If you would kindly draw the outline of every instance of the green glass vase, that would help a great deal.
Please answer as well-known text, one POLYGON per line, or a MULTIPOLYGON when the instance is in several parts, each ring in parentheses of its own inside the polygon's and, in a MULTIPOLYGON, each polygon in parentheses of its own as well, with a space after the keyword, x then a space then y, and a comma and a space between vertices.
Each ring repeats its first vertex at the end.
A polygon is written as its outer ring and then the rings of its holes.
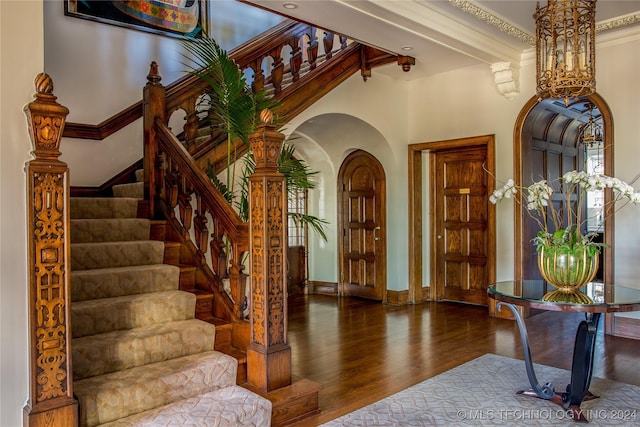
POLYGON ((572 292, 577 288, 584 286, 594 278, 597 272, 599 263, 599 258, 597 253, 591 253, 587 247, 582 246, 572 251, 568 251, 565 249, 542 247, 538 253, 538 268, 545 281, 562 291, 572 292))

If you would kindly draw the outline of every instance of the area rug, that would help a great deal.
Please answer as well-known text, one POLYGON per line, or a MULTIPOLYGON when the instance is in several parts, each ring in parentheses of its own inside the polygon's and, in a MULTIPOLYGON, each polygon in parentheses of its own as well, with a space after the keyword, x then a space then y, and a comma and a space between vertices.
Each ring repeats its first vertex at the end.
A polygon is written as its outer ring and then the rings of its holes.
MULTIPOLYGON (((491 354, 482 356, 370 405, 324 424, 325 427, 346 427, 353 426, 364 427, 389 426, 408 427, 431 426, 447 426, 552 425, 573 426, 586 424, 574 422, 570 412, 555 404, 545 400, 516 394, 515 391, 529 388, 524 361, 491 354)), ((627 426, 640 425, 640 387, 594 377, 589 390, 601 398, 583 402, 581 409, 591 425, 619 425, 627 426)), ((539 383, 551 382, 557 391, 562 391, 570 381, 570 371, 542 365, 535 364, 535 372, 539 383)))

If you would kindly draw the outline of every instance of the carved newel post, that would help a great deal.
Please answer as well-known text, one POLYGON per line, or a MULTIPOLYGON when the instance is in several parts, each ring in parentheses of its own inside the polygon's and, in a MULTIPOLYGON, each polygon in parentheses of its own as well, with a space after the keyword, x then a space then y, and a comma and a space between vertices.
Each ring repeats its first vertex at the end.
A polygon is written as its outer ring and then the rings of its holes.
POLYGON ((78 426, 77 401, 73 398, 70 350, 71 337, 70 318, 70 289, 69 188, 67 165, 58 160, 60 143, 68 109, 56 102, 51 78, 42 72, 36 78, 36 99, 25 107, 35 159, 26 163, 27 186, 29 301, 29 337, 30 343, 29 368, 30 376, 29 399, 24 409, 23 425, 28 426, 78 426))
POLYGON ((274 129, 272 113, 268 110, 263 110, 260 116, 261 122, 258 131, 249 137, 256 165, 255 171, 249 178, 251 265, 251 303, 252 307, 251 328, 251 340, 247 351, 248 373, 248 383, 265 393, 291 384, 291 351, 287 339, 286 251, 287 237, 287 195, 285 178, 277 169, 277 163, 285 136, 274 129))
POLYGON ((156 171, 157 155, 158 151, 157 142, 157 133, 155 125, 155 121, 158 117, 166 123, 166 88, 160 83, 162 79, 159 73, 158 65, 154 60, 150 65, 150 70, 147 76, 147 83, 143 90, 143 139, 144 143, 143 152, 144 182, 144 198, 149 202, 149 214, 151 219, 156 218, 156 197, 159 192, 159 188, 161 184, 158 180, 158 175, 156 171))

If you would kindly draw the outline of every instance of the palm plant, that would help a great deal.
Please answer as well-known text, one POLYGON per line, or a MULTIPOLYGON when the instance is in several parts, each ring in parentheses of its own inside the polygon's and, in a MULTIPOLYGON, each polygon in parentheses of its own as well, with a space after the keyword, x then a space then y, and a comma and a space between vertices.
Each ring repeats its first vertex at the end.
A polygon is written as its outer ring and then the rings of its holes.
MULTIPOLYGON (((235 206, 243 220, 248 221, 248 178, 256 168, 250 148, 249 136, 256 131, 259 123, 259 113, 266 108, 273 110, 278 108, 278 102, 269 97, 264 89, 254 92, 248 84, 244 75, 237 65, 219 45, 214 39, 206 37, 201 39, 185 38, 182 43, 186 52, 188 72, 203 81, 207 86, 208 101, 201 107, 206 110, 211 126, 226 135, 227 152, 226 183, 219 179, 212 164, 208 165, 205 172, 227 200, 235 206), (240 178, 239 195, 235 193, 235 167, 237 160, 234 141, 241 141, 249 149, 240 178)), ((279 171, 285 176, 288 192, 292 193, 304 189, 312 189, 316 185, 310 178, 318 172, 311 171, 306 163, 294 157, 294 149, 292 145, 284 145, 279 160, 279 171)), ((288 213, 296 224, 304 223, 310 226, 322 239, 327 240, 323 227, 326 221, 310 215, 295 213, 288 213)))
MULTIPOLYGON (((295 149, 293 145, 284 144, 280 153, 278 160, 278 171, 284 175, 286 182, 287 191, 290 196, 295 195, 298 191, 314 189, 316 184, 311 178, 319 172, 311 171, 307 163, 300 159, 294 157, 295 149)), ((249 211, 248 200, 248 178, 255 170, 255 163, 253 155, 250 151, 244 159, 244 165, 240 180, 240 197, 236 206, 240 216, 244 221, 248 220, 249 211)), ((296 225, 304 224, 308 226, 320 236, 324 241, 328 240, 324 231, 324 225, 329 224, 326 220, 310 215, 304 213, 292 212, 288 212, 288 216, 293 220, 296 225)))
MULTIPOLYGON (((234 143, 239 140, 249 147, 249 135, 255 131, 259 122, 259 113, 266 108, 273 109, 277 107, 277 103, 268 97, 265 90, 254 92, 248 84, 241 70, 215 40, 205 36, 205 38, 186 38, 181 42, 187 54, 183 55, 187 60, 188 72, 206 83, 208 99, 204 106, 206 110, 208 119, 213 128, 218 130, 226 135, 227 153, 227 189, 233 189, 234 172, 233 167, 237 160, 234 147, 234 143)), ((226 197, 232 201, 232 192, 226 191, 226 197)))

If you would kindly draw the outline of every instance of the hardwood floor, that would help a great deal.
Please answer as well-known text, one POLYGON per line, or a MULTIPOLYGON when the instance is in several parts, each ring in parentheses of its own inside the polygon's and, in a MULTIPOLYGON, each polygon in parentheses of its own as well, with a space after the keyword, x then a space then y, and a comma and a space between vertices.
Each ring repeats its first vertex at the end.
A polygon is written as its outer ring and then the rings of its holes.
MULTIPOLYGON (((442 302, 397 307, 357 298, 341 298, 322 295, 295 295, 289 298, 289 341, 292 351, 292 372, 294 376, 310 379, 323 385, 319 398, 320 414, 302 421, 296 426, 315 426, 357 409, 482 355, 491 353, 519 359, 524 359, 519 332, 514 321, 489 317, 485 307, 442 302)), ((545 312, 526 320, 534 362, 570 370, 575 328, 585 316, 574 313, 545 312)), ((603 335, 602 323, 599 328, 595 353, 594 376, 640 385, 640 371, 636 368, 640 359, 640 341, 603 335)), ((523 363, 523 378, 526 373, 523 363)))

